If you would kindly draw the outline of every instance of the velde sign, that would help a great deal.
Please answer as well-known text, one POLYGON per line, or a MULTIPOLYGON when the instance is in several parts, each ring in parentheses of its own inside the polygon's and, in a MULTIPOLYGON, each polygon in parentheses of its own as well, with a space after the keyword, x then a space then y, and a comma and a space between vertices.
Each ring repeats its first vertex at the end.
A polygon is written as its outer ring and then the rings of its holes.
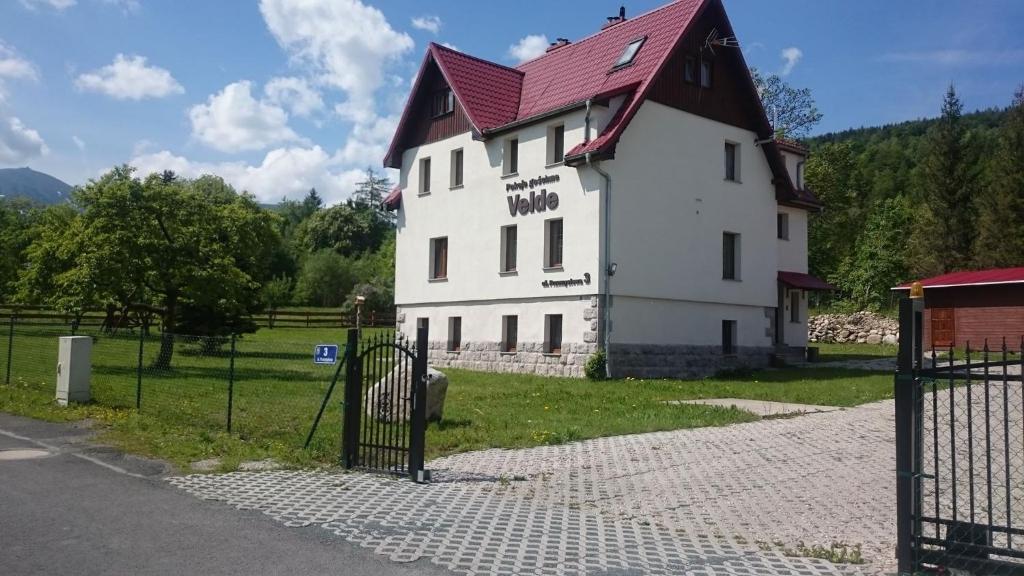
POLYGON ((559 203, 559 198, 556 192, 549 192, 545 189, 533 190, 539 186, 558 182, 561 178, 557 175, 550 175, 532 179, 514 182, 506 184, 507 199, 510 216, 525 215, 552 210, 557 210, 559 203), (524 195, 527 189, 531 189, 528 197, 524 195), (514 196, 511 192, 517 192, 514 196))

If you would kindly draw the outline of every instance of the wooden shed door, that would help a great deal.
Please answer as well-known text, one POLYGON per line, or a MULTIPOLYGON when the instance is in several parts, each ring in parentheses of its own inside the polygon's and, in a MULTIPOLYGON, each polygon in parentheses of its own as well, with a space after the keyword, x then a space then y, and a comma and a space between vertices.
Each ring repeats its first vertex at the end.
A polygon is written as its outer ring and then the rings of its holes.
POLYGON ((931 325, 932 347, 950 347, 954 345, 955 341, 955 333, 954 312, 954 308, 933 308, 931 311, 931 325))

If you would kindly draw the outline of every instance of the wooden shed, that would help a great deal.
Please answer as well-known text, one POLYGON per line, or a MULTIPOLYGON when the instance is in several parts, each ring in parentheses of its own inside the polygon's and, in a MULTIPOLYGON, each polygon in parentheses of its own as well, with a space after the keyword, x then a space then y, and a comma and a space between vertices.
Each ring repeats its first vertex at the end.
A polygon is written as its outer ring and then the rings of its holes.
MULTIPOLYGON (((1024 267, 948 273, 920 281, 924 289, 925 308, 924 317, 924 343, 926 348, 964 347, 969 343, 972 349, 981 349, 987 338, 990 348, 999 349, 1005 337, 1008 349, 1019 350, 1024 336, 1024 267)), ((894 291, 907 291, 912 283, 908 282, 897 287, 894 291)))

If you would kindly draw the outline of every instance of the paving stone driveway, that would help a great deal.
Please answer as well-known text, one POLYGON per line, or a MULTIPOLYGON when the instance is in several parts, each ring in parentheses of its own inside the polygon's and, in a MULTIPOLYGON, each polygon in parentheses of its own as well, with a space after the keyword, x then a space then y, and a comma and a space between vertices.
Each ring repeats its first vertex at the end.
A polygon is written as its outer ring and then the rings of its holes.
POLYGON ((465 574, 806 574, 878 574, 893 571, 894 499, 893 403, 889 401, 834 412, 730 426, 606 438, 565 445, 518 450, 490 450, 447 457, 429 463, 436 480, 427 486, 373 475, 326 472, 280 471, 175 477, 169 482, 201 498, 224 501, 239 508, 259 510, 290 526, 318 525, 400 562, 426 557, 438 564, 465 574), (784 555, 780 549, 837 542, 861 546, 866 563, 838 565, 822 560, 784 555))

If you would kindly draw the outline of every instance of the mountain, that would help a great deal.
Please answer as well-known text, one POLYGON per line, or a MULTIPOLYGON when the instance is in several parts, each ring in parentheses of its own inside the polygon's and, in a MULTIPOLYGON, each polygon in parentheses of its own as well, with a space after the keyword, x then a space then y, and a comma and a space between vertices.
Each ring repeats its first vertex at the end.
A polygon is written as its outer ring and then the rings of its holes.
POLYGON ((0 197, 6 198, 25 197, 44 204, 54 204, 67 201, 72 189, 70 185, 50 175, 27 168, 20 168, 0 169, 0 197))

